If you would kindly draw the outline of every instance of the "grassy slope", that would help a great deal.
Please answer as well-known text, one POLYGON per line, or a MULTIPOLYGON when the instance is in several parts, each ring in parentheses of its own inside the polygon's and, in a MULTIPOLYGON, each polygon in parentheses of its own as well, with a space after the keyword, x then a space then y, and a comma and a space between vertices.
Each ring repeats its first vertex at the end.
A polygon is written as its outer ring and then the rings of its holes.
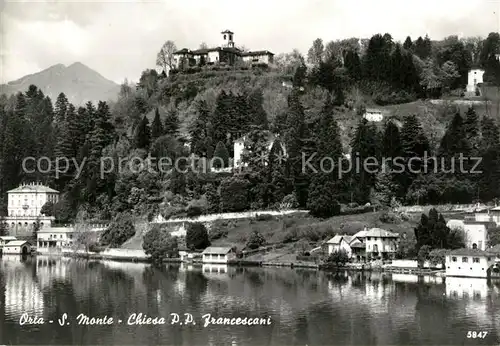
POLYGON ((401 222, 397 224, 387 224, 383 223, 379 220, 380 216, 383 212, 372 212, 363 214, 336 216, 326 220, 322 220, 307 216, 301 217, 297 217, 293 216, 265 221, 249 220, 237 220, 221 222, 216 223, 215 228, 226 228, 228 232, 227 237, 215 240, 212 244, 218 246, 229 245, 243 248, 250 233, 254 230, 258 230, 266 239, 270 243, 281 243, 288 232, 293 232, 298 231, 299 237, 314 233, 312 238, 317 237, 324 240, 338 233, 343 234, 353 234, 363 229, 365 225, 369 227, 379 227, 399 233, 413 232, 413 229, 416 225, 420 215, 414 216, 411 220, 401 222))

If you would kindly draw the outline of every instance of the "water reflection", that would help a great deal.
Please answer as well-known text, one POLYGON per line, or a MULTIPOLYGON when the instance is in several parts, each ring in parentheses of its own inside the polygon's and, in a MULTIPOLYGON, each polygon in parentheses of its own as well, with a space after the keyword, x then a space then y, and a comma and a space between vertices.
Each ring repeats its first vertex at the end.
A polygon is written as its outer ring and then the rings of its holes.
POLYGON ((481 279, 422 277, 404 274, 373 273, 319 272, 315 270, 282 268, 237 268, 224 265, 199 265, 188 264, 153 267, 148 264, 41 257, 24 259, 4 256, 0 261, 0 342, 6 344, 129 344, 196 345, 310 345, 463 344, 467 330, 489 330, 487 344, 497 343, 500 330, 500 313, 499 284, 481 279), (54 325, 32 326, 19 326, 19 317, 24 312, 55 320, 65 313, 74 319, 80 312, 93 317, 108 315, 126 321, 131 313, 141 313, 150 317, 161 316, 167 318, 173 313, 192 313, 199 323, 193 326, 167 325, 159 326, 116 324, 109 326, 80 326, 73 324, 62 328, 54 325), (215 326, 203 327, 201 316, 207 313, 222 317, 272 317, 272 326, 215 326))

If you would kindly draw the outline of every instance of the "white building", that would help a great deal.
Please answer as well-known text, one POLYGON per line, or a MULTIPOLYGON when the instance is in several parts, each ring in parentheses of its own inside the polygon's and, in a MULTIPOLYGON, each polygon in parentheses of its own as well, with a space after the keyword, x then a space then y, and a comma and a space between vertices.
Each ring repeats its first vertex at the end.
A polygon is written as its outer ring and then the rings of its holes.
POLYGON ((375 228, 367 229, 365 226, 365 229, 355 234, 354 237, 358 239, 364 243, 366 247, 366 256, 373 258, 393 258, 397 250, 398 246, 399 234, 393 233, 379 228, 375 228))
POLYGON ((233 249, 229 247, 207 247, 202 253, 202 263, 213 263, 226 264, 230 261, 236 258, 236 255, 233 249))
POLYGON ((19 187, 7 192, 8 196, 8 215, 5 219, 10 235, 14 235, 31 232, 38 219, 42 228, 50 226, 54 219, 52 216, 46 216, 41 213, 42 206, 48 202, 57 203, 59 199, 59 192, 47 186, 37 183, 21 185, 19 187))
POLYGON ((486 278, 490 276, 494 266, 500 263, 499 257, 500 251, 491 251, 493 250, 484 251, 477 249, 459 249, 451 251, 445 258, 446 276, 471 277, 486 278))
POLYGON ((100 233, 109 226, 104 224, 102 225, 95 225, 88 228, 88 230, 77 230, 74 226, 68 227, 51 227, 40 230, 37 234, 37 252, 42 254, 54 252, 60 252, 65 250, 72 249, 78 244, 78 237, 88 232, 93 237, 92 241, 98 241, 100 233))
POLYGON ((467 92, 475 92, 478 87, 477 85, 481 83, 483 83, 483 76, 485 72, 483 69, 475 68, 471 69, 468 73, 468 83, 466 88, 467 92))
POLYGON ((365 114, 364 112, 363 118, 371 122, 378 122, 382 121, 384 117, 382 111, 378 109, 366 109, 365 114))
POLYGON ((181 70, 185 68, 197 66, 201 65, 203 63, 208 65, 219 64, 234 65, 239 62, 245 62, 252 65, 257 65, 264 64, 268 65, 274 63, 274 54, 266 50, 254 51, 245 52, 235 46, 234 37, 234 31, 226 30, 220 33, 222 36, 221 45, 213 48, 203 48, 195 50, 184 48, 173 53, 174 57, 174 62, 177 69, 181 70))
POLYGON ((349 258, 352 256, 352 250, 350 246, 350 243, 353 237, 352 236, 344 235, 335 235, 335 236, 326 242, 328 255, 343 250, 346 252, 349 258))
POLYGON ((31 248, 30 244, 26 241, 20 240, 15 240, 13 241, 9 241, 6 245, 2 246, 2 254, 9 254, 26 255, 30 253, 31 252, 31 248))

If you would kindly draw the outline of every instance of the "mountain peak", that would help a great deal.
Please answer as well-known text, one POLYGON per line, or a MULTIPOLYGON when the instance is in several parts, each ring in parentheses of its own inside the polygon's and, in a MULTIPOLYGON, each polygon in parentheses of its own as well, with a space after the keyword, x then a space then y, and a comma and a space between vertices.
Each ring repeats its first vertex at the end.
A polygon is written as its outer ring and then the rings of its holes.
POLYGON ((56 98, 58 94, 62 92, 66 94, 70 102, 76 106, 81 105, 88 101, 96 102, 100 100, 107 101, 116 99, 119 92, 119 85, 107 79, 94 70, 80 62, 75 62, 68 66, 61 64, 57 64, 39 72, 25 76, 19 79, 0 86, 0 93, 10 94, 14 94, 18 92, 23 92, 28 89, 30 85, 35 85, 45 94, 52 99, 56 98))

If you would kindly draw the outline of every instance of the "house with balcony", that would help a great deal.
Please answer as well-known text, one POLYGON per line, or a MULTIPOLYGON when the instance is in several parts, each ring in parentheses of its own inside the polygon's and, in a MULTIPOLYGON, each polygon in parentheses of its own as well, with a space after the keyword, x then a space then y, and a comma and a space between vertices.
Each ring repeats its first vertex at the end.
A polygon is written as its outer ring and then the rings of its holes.
POLYGON ((399 238, 399 234, 388 231, 378 228, 374 228, 368 229, 366 226, 365 229, 355 234, 353 238, 358 240, 365 245, 365 251, 367 258, 375 259, 378 258, 385 259, 394 258, 395 255, 398 248, 399 238))

